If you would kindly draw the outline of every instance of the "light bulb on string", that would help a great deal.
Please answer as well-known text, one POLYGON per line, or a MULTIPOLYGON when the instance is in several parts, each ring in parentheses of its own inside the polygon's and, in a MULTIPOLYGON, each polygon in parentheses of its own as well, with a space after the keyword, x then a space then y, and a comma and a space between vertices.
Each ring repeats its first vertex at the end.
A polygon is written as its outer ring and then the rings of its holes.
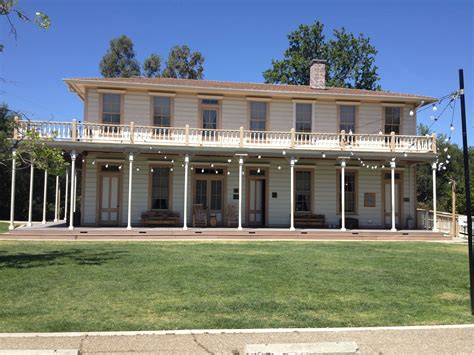
POLYGON ((107 164, 106 163, 105 168, 108 169, 109 165, 107 164))
POLYGON ((453 131, 454 130, 454 126, 452 123, 450 126, 450 130, 453 131))
POLYGON ((205 170, 203 169, 201 169, 201 173, 204 173, 205 170))
POLYGON ((227 175, 230 175, 231 174, 230 171, 227 171, 227 175))
POLYGON ((119 165, 118 168, 120 171, 122 169, 122 165, 119 165))
POLYGON ((278 169, 279 170, 281 170, 281 166, 279 164, 278 169))
POLYGON ((154 169, 152 168, 150 168, 150 172, 153 173, 154 171, 154 169))
POLYGON ((174 170, 174 168, 170 168, 170 172, 173 172, 174 170))
POLYGON ((231 163, 232 161, 232 159, 228 159, 228 161, 226 162, 231 163))
POLYGON ((437 107, 436 104, 434 104, 432 105, 432 109, 435 113, 437 111, 437 107))
POLYGON ((448 150, 448 147, 446 147, 442 150, 445 152, 449 151, 448 150))
POLYGON ((261 155, 257 155, 259 156, 256 158, 261 159, 261 155))
POLYGON ((286 151, 284 149, 282 152, 282 155, 286 155, 286 151))
POLYGON ((140 171, 139 167, 137 167, 136 170, 137 172, 140 171))
POLYGON ((451 157, 448 153, 447 158, 447 159, 451 159, 451 157))
POLYGON ((409 112, 409 116, 412 117, 414 116, 414 111, 412 108, 409 112))
POLYGON ((323 151, 322 156, 322 158, 326 158, 326 155, 323 151))

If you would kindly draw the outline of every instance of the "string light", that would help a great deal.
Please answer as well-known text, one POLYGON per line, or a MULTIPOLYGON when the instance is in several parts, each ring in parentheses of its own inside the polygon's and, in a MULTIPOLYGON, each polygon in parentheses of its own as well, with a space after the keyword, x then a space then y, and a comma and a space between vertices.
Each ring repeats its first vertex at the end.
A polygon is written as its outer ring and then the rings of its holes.
POLYGON ((257 155, 259 156, 256 158, 261 159, 261 155, 257 155))
POLYGON ((227 162, 230 163, 232 162, 232 159, 228 159, 227 162))
POLYGON ((118 168, 120 171, 122 169, 122 165, 119 165, 118 168))
POLYGON ((435 113, 437 111, 437 107, 435 103, 432 105, 432 109, 435 113))
POLYGON ((326 158, 326 155, 323 151, 322 156, 322 158, 326 158))
POLYGON ((91 164, 94 165, 95 165, 95 160, 93 160, 91 164))
POLYGON ((413 117, 414 115, 414 110, 412 109, 410 109, 409 114, 410 117, 413 117))
POLYGON ((150 172, 153 173, 154 171, 154 169, 152 168, 150 168, 150 172))
POLYGON ((281 166, 279 164, 278 166, 278 170, 281 170, 281 166))
POLYGON ((286 155, 286 151, 284 150, 282 151, 282 155, 286 156, 284 155, 286 155))

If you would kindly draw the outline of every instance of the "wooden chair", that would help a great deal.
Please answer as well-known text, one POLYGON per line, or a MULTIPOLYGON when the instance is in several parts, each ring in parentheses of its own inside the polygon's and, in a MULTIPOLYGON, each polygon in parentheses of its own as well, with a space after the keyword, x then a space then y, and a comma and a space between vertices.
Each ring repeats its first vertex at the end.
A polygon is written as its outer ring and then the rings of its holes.
POLYGON ((238 224, 238 218, 237 209, 235 205, 236 204, 228 204, 227 208, 226 217, 227 221, 227 225, 228 227, 235 226, 238 224))
POLYGON ((207 227, 207 222, 208 224, 207 217, 207 211, 203 206, 202 204, 195 204, 193 207, 193 227, 207 227))

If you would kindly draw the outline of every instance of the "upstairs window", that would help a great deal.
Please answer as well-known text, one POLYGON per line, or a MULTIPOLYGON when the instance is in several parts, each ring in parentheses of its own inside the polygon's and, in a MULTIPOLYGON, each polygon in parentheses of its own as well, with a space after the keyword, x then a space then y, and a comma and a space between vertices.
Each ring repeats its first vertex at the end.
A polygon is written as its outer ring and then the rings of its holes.
MULTIPOLYGON (((219 100, 215 99, 202 99, 200 102, 200 108, 202 124, 202 128, 206 130, 214 130, 219 127, 220 105, 219 100)), ((203 134, 207 134, 204 131, 203 134)))
POLYGON ((166 167, 155 167, 151 173, 152 183, 152 195, 151 208, 154 210, 169 210, 170 181, 170 169, 166 167))
POLYGON ((250 107, 250 130, 257 131, 266 131, 267 109, 267 102, 253 101, 249 103, 250 107))
POLYGON ((154 96, 153 99, 153 124, 158 127, 170 127, 171 123, 171 97, 154 96))
POLYGON ((298 212, 311 212, 311 180, 311 171, 295 171, 295 210, 298 212))
POLYGON ((312 132, 312 104, 302 103, 295 103, 295 130, 298 132, 312 132))
POLYGON ((401 107, 385 107, 385 134, 389 134, 393 132, 398 135, 400 132, 401 111, 401 107))
POLYGON ((351 133, 349 132, 355 133, 356 123, 356 108, 355 106, 347 105, 342 105, 340 106, 339 107, 339 120, 340 124, 339 131, 343 130, 347 133, 351 133))
POLYGON ((102 94, 102 123, 107 124, 120 124, 121 120, 121 94, 102 94))

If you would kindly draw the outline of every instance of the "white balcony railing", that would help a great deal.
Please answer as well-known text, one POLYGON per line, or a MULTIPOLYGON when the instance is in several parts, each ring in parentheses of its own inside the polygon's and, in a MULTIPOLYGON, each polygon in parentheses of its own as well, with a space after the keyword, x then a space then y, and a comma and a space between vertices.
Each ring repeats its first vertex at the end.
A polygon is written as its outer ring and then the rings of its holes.
POLYGON ((308 133, 291 131, 256 131, 244 130, 241 126, 240 130, 191 128, 187 125, 183 127, 166 127, 138 126, 133 123, 126 125, 103 124, 84 122, 78 122, 74 120, 70 122, 36 121, 18 121, 18 128, 15 133, 17 137, 25 137, 29 131, 35 132, 40 138, 61 141, 97 143, 122 143, 181 146, 207 147, 250 148, 258 148, 281 149, 290 148, 306 150, 329 150, 379 152, 408 152, 427 153, 436 151, 436 136, 415 136, 388 134, 348 134, 343 131, 339 133, 308 133))

